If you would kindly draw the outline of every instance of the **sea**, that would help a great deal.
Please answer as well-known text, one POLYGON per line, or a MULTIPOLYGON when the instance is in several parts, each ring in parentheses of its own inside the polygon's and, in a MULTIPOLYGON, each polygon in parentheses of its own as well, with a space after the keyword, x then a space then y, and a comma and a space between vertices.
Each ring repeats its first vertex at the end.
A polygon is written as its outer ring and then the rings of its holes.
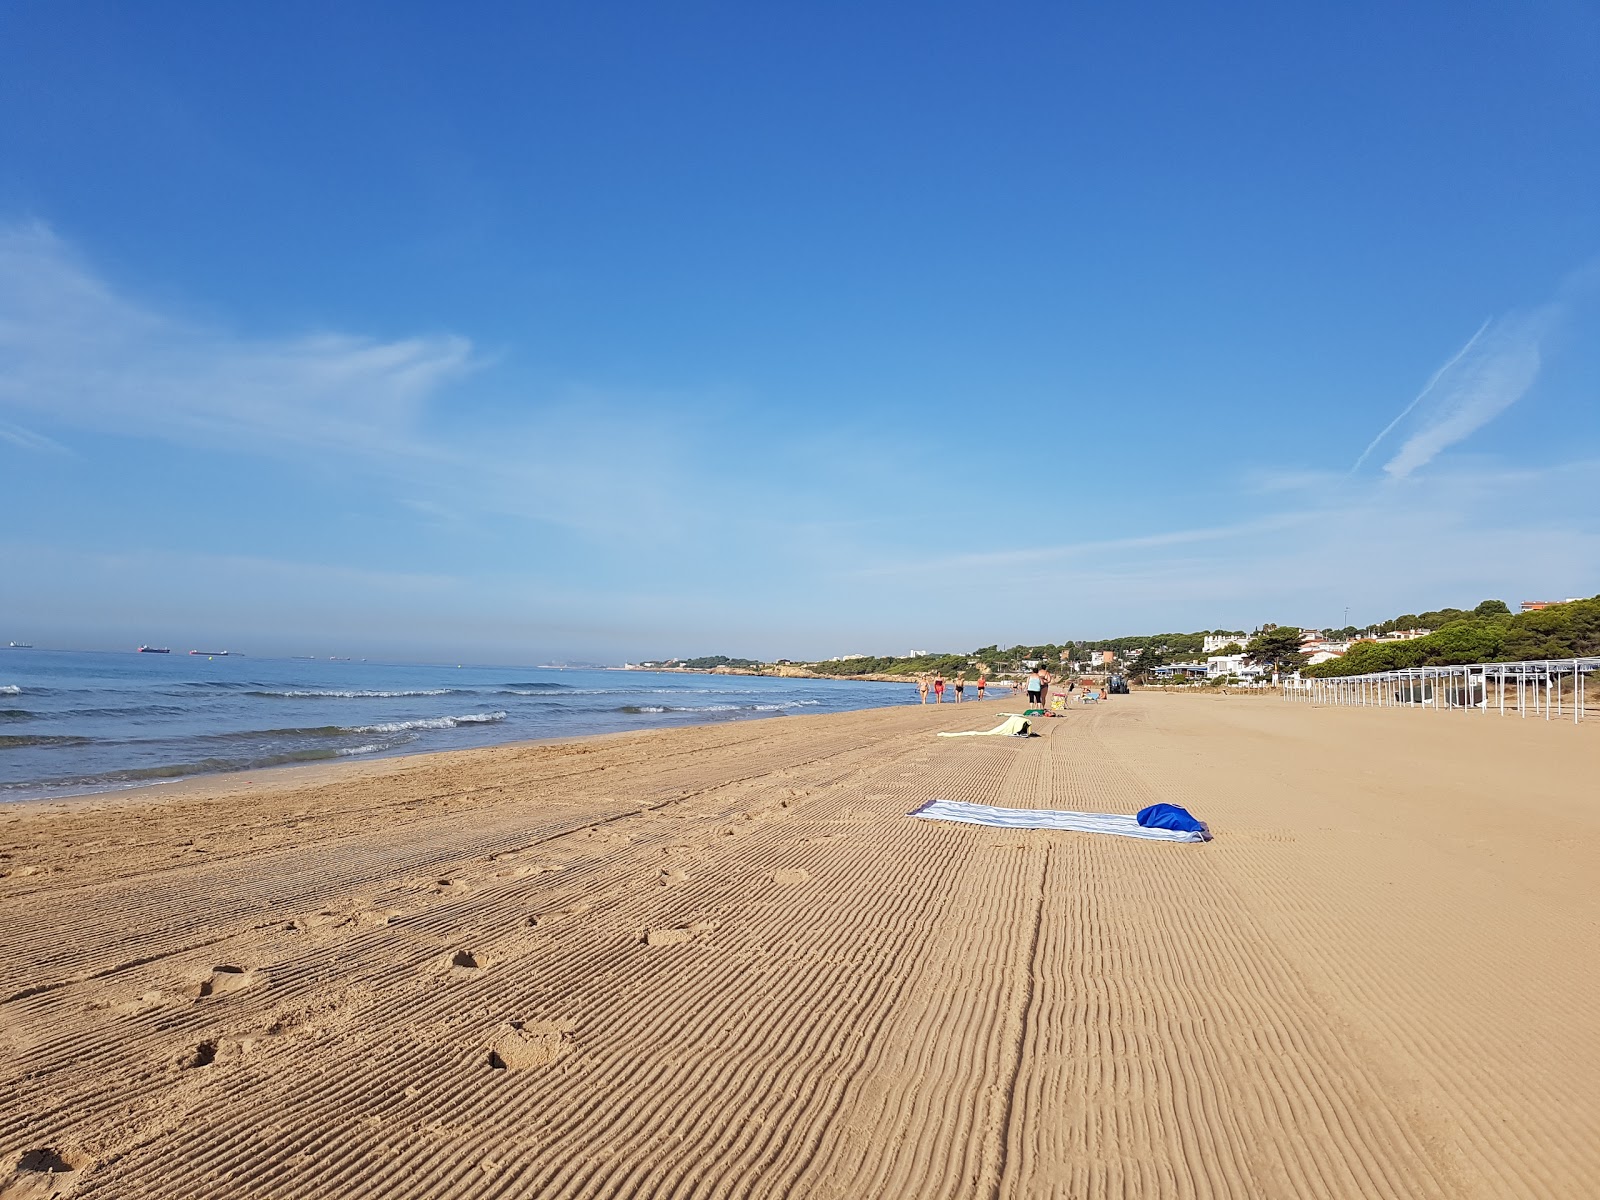
POLYGON ((918 702, 916 689, 908 684, 627 670, 423 665, 353 661, 0 648, 0 801, 105 792, 201 774, 474 747, 531 739, 559 739, 606 732, 843 711, 918 702))

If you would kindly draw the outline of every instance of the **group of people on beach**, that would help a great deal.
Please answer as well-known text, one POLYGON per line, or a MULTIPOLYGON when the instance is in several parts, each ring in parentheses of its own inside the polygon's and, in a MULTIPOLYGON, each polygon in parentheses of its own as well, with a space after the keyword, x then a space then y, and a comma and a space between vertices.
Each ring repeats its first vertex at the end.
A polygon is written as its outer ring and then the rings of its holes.
MULTIPOLYGON (((923 676, 918 677, 918 687, 921 703, 927 704, 931 686, 935 703, 942 703, 946 692, 946 681, 941 673, 936 673, 933 677, 923 676)), ((965 675, 958 675, 953 684, 954 702, 960 703, 963 699, 966 684, 965 675)), ((976 698, 980 700, 985 699, 986 677, 980 673, 976 681, 976 698)))

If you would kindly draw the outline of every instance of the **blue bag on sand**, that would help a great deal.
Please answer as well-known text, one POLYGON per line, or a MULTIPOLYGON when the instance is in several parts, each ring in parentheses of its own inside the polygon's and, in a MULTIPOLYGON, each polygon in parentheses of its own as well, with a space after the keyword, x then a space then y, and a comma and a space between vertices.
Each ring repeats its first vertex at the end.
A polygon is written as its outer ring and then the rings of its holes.
POLYGON ((1136 815, 1136 820, 1139 825, 1144 827, 1193 832, 1206 832, 1206 827, 1183 807, 1167 803, 1158 803, 1141 809, 1136 815))

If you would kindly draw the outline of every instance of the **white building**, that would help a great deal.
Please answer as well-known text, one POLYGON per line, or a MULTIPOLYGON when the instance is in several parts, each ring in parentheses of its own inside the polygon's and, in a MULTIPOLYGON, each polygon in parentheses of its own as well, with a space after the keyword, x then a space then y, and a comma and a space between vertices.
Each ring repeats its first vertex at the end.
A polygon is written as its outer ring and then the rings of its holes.
POLYGON ((1267 674, 1267 669, 1247 662, 1243 654, 1209 656, 1206 661, 1208 678, 1232 676, 1245 680, 1260 678, 1267 674))
POLYGON ((1204 636, 1203 647, 1203 653, 1210 655, 1223 650, 1230 645, 1238 645, 1242 648, 1249 640, 1247 635, 1242 633, 1233 633, 1208 634, 1204 636))

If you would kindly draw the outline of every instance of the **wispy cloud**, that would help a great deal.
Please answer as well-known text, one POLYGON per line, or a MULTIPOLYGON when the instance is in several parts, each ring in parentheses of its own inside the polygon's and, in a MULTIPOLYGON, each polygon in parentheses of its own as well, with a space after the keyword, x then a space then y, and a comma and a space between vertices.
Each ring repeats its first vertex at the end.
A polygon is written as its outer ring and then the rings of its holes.
POLYGON ((1170 551, 1202 544, 1237 541, 1280 531, 1318 519, 1315 512, 1283 512, 1221 526, 1175 530, 1128 537, 1074 541, 1061 544, 923 558, 862 568, 858 573, 864 576, 941 576, 951 572, 1041 570, 1064 568, 1075 562, 1103 560, 1109 556, 1147 551, 1170 551))
POLYGON ((473 369, 473 350, 467 339, 447 334, 389 341, 325 332, 275 340, 247 338, 174 318, 128 300, 109 287, 48 227, 35 223, 0 228, 0 402, 15 411, 34 411, 62 424, 108 432, 160 436, 204 445, 335 446, 346 452, 428 454, 427 445, 414 434, 423 407, 432 394, 473 369))
MULTIPOLYGON (((434 520, 444 511, 540 522, 624 540, 656 537, 679 526, 694 489, 675 467, 681 433, 689 421, 686 402, 665 413, 659 396, 618 396, 565 386, 540 397, 504 397, 475 421, 462 404, 491 362, 468 338, 444 331, 387 340, 328 329, 281 337, 245 336, 220 325, 176 315, 111 285, 64 238, 37 222, 0 226, 0 412, 50 427, 155 439, 183 445, 365 472, 383 483, 395 500, 434 520), (639 502, 624 514, 592 465, 598 448, 630 459, 629 489, 639 502)), ((0 439, 38 451, 60 447, 54 440, 18 424, 0 424, 0 439)))
POLYGON ((29 451, 56 454, 70 454, 71 452, 64 446, 50 438, 23 427, 5 422, 0 422, 0 440, 29 451))
POLYGON ((1560 320, 1561 305, 1549 304, 1531 313, 1487 320, 1460 349, 1435 371, 1421 391, 1365 448, 1350 470, 1357 472, 1386 438, 1404 424, 1410 429, 1398 451, 1383 466, 1390 478, 1402 479, 1430 463, 1439 453, 1469 437, 1522 397, 1536 381, 1542 362, 1541 344, 1560 320))

